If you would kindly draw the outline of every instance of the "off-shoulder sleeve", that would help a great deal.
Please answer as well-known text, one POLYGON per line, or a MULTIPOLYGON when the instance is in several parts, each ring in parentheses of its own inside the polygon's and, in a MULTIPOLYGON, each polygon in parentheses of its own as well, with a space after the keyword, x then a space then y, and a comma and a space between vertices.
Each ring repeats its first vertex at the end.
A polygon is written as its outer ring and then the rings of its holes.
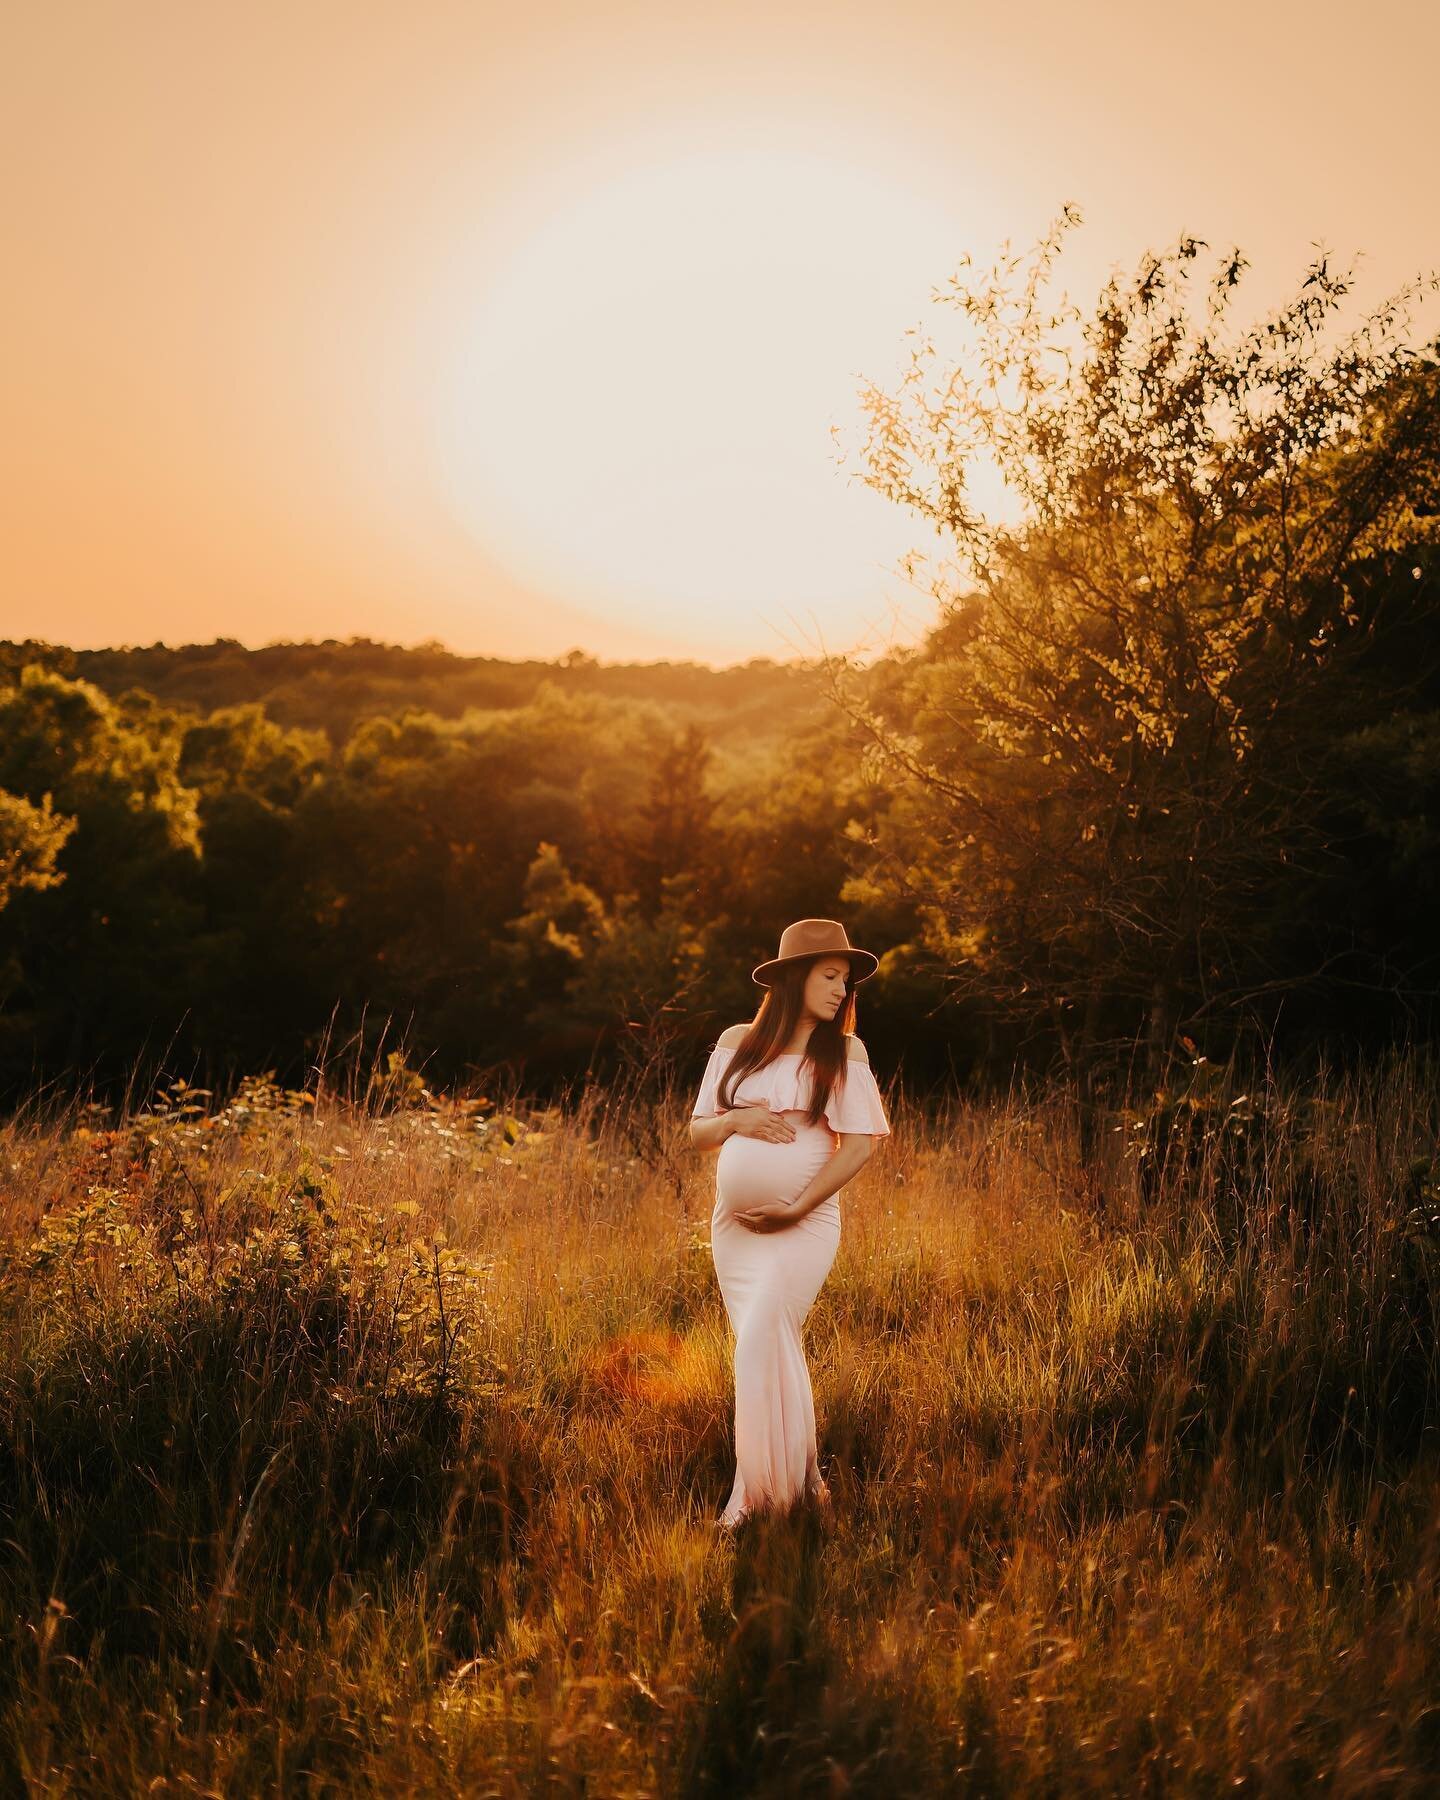
POLYGON ((868 1062, 854 1057, 847 1064, 845 1081, 837 1093, 834 1089, 826 1108, 826 1120, 832 1129, 842 1134, 891 1135, 874 1073, 868 1062))
POLYGON ((719 1112, 717 1089, 719 1080, 731 1053, 730 1047, 716 1045, 710 1055, 702 1080, 698 1096, 692 1112, 692 1118, 716 1116, 719 1112))

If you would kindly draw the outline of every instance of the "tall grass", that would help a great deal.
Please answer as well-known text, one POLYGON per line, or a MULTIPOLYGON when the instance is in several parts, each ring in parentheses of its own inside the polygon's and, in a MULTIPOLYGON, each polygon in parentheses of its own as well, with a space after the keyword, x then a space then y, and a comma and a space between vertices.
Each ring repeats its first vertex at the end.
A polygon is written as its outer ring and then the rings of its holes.
POLYGON ((594 1093, 537 1116, 516 1101, 450 1102, 404 1078, 376 1095, 298 1094, 255 1079, 224 1106, 177 1083, 142 1109, 14 1120, 0 1131, 0 1631, 0 1770, 10 1790, 29 1793, 720 1794, 1423 1792, 1440 1757, 1436 1440, 1440 1097, 1431 1063, 1396 1058, 1366 1075, 1263 1096, 1143 1158, 1134 1115, 1116 1113, 1105 1167, 1080 1169, 1072 1110, 1061 1092, 923 1114, 895 1097, 894 1136, 845 1193, 841 1253, 806 1327, 834 1523, 806 1514, 753 1522, 734 1544, 713 1529, 733 1472, 728 1334, 707 1247, 714 1161, 688 1146, 683 1095, 654 1108, 594 1093))

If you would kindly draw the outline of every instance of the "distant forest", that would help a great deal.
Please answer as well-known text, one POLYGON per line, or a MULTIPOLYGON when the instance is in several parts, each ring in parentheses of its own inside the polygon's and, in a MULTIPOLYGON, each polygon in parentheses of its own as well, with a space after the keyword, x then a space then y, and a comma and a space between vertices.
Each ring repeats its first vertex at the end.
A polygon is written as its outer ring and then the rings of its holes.
MULTIPOLYGON (((544 681, 565 692, 661 702, 678 722, 692 717, 717 735, 749 736, 779 731, 808 704, 794 668, 762 658, 721 671, 696 663, 604 664, 578 648, 554 662, 460 656, 434 640, 409 649, 354 636, 346 641, 279 643, 251 650, 232 639, 175 647, 75 650, 67 671, 116 696, 134 686, 169 704, 206 711, 258 702, 278 724, 323 730, 337 748, 360 720, 378 713, 423 709, 450 720, 470 709, 492 711, 528 705, 544 681)), ((12 657, 26 646, 8 646, 12 657)))
MULTIPOLYGON (((869 479, 967 553, 923 643, 863 663, 842 653, 802 663, 602 665, 578 650, 554 663, 519 663, 367 641, 78 650, 36 641, 0 644, 0 1088, 11 1101, 45 1083, 122 1083, 139 1067, 214 1084, 261 1069, 298 1082, 324 1046, 373 1056, 394 1044, 441 1086, 517 1072, 539 1092, 585 1073, 691 1080, 715 1034, 756 1007, 750 973, 793 917, 832 916, 884 960, 861 992, 861 1028, 874 1062, 912 1085, 1008 1083, 1019 1072, 1065 1069, 1090 1097, 1124 1080, 1172 1086, 1223 1060, 1345 1058, 1434 1037, 1440 982, 1440 360, 1390 344, 1379 326, 1322 352, 1317 328, 1344 288, 1319 267, 1277 317, 1223 351, 1212 330, 1181 356, 1171 310, 1197 246, 1187 242, 1102 298, 1081 379, 1004 411, 951 383, 956 418, 877 395, 869 479), (957 465, 982 438, 1030 506, 1023 525, 989 528, 967 509, 957 465)), ((1032 331, 1023 299, 978 310, 990 331, 1032 331)))
POLYGON ((0 920, 0 1064, 11 1095, 79 1070, 112 1087, 142 1055, 213 1082, 264 1066, 297 1080, 325 1037, 378 1049, 404 1040, 437 1083, 513 1065, 541 1088, 588 1065, 655 1064, 673 1043, 702 1044, 758 1001, 749 975, 791 915, 837 910, 850 859, 842 828, 855 807, 857 748, 827 711, 812 671, 760 660, 725 671, 681 663, 601 667, 585 656, 525 665, 358 641, 245 648, 234 643, 89 651, 32 642, 0 644, 0 789, 73 824, 47 870, 10 856, 11 886, 0 920))

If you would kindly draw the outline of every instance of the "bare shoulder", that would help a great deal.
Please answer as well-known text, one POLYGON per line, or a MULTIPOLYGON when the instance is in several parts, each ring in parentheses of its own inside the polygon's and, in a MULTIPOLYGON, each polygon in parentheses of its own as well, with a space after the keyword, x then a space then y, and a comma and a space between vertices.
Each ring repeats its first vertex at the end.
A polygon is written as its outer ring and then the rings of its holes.
POLYGON ((862 1062, 868 1064, 869 1060, 866 1048, 862 1040, 857 1036, 852 1034, 847 1037, 847 1059, 862 1062))
POLYGON ((726 1028, 720 1035, 717 1041, 717 1048, 734 1048, 740 1043, 748 1030, 748 1025, 738 1024, 726 1028))

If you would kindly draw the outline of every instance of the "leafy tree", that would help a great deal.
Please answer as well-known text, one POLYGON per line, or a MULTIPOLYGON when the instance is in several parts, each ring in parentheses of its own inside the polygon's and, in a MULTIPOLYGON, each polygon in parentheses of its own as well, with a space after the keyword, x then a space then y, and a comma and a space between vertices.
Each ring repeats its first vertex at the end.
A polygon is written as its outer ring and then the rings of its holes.
POLYGON ((56 869, 56 860, 63 845, 75 829, 76 820, 54 813, 50 794, 43 795, 39 807, 20 796, 0 791, 0 911, 7 905, 12 893, 24 888, 39 892, 59 884, 65 876, 56 869))
POLYGON ((409 708, 396 718, 372 717, 351 734, 331 778, 306 795, 299 808, 314 866, 313 908, 328 941, 327 959, 347 974, 346 1007, 411 1024, 428 1042, 445 1042, 454 1060, 491 1061, 512 1046, 515 1020, 527 1004, 503 941, 506 921, 523 909, 527 871, 540 842, 552 843, 585 884, 609 870, 613 844, 646 794, 658 716, 656 708, 542 685, 532 704, 497 713, 471 712, 454 721, 409 708))
POLYGON ((623 821, 605 816, 593 805, 586 823, 590 840, 585 862, 613 893, 630 892, 648 916, 654 917, 662 906, 668 883, 685 886, 696 914, 714 906, 724 875, 724 847, 714 819, 716 800, 706 782, 714 754, 706 733, 692 722, 677 733, 665 733, 645 757, 646 789, 623 821))
POLYGON ((1372 721, 1394 702, 1377 648, 1388 610, 1405 609, 1430 662, 1411 673, 1434 705, 1436 583, 1415 548, 1432 543, 1440 469, 1440 381, 1433 342, 1417 353, 1400 342, 1396 323, 1425 283, 1413 283, 1333 345, 1324 332, 1351 285, 1321 256, 1275 315, 1234 334, 1225 318, 1246 262, 1236 251, 1218 260, 1197 322, 1188 290, 1203 244, 1191 236, 1106 286, 1076 345, 1077 308, 1042 301, 1064 231, 1079 221, 1067 207, 1013 293, 1014 256, 973 286, 961 267, 945 294, 979 335, 972 355, 947 364, 922 335, 897 394, 867 387, 863 480, 948 537, 956 558, 930 577, 940 616, 924 647, 874 683, 842 656, 826 658, 827 692, 868 736, 867 764, 893 793, 866 831, 870 862, 845 891, 852 902, 904 899, 919 919, 918 941, 948 988, 1052 1028, 1057 1045, 1087 1085, 1103 1056, 1143 1034, 1153 1075, 1186 1050, 1185 1033, 1234 1025, 1342 959, 1327 939, 1301 964, 1292 959, 1296 914, 1317 906, 1337 870, 1324 759, 1334 731, 1372 721), (972 498, 973 478, 989 463, 1020 502, 1017 523, 992 521, 972 498))
POLYGON ((269 718, 261 705, 253 703, 218 710, 183 731, 179 775, 196 790, 204 855, 198 885, 206 920, 192 947, 193 1033, 211 1055, 246 1073, 274 1058, 276 1045, 302 1045, 334 1004, 339 983, 313 912, 313 858, 299 810, 304 798, 324 781, 332 753, 324 733, 285 728, 269 718))
POLYGON ((540 1062, 608 1040, 618 1041, 624 1056, 636 1069, 656 1064, 689 1028, 688 998, 701 980, 707 953, 707 932, 694 907, 688 874, 680 873, 665 880, 657 909, 643 908, 633 893, 620 894, 610 904, 571 874, 555 844, 541 842, 526 874, 523 911, 506 924, 525 998, 525 1036, 540 1062))
POLYGON ((0 947, 11 972, 0 1020, 0 1066, 6 1075, 129 1062, 141 1041, 168 1036, 185 1014, 191 979, 187 950, 203 918, 196 886, 200 848, 197 794, 178 775, 182 722, 143 693, 112 700, 90 684, 30 663, 0 693, 0 789, 42 810, 48 797, 75 824, 59 849, 54 872, 64 878, 52 891, 16 893, 0 920, 0 947))
POLYGON ((255 702, 218 709, 184 731, 180 772, 206 798, 242 793, 270 809, 292 809, 329 763, 330 746, 323 732, 284 727, 269 718, 263 705, 255 702))

